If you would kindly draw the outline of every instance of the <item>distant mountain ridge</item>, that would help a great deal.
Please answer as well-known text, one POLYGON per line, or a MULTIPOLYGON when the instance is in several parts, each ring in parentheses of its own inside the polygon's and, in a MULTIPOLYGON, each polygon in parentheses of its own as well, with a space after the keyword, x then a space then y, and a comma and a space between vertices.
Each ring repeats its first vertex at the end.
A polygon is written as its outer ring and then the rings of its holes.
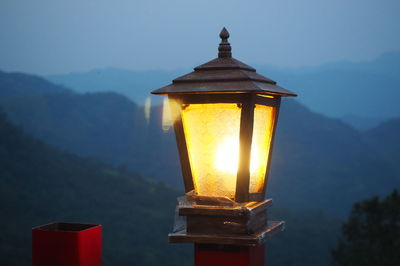
POLYGON ((14 97, 18 96, 39 95, 51 93, 58 93, 63 92, 67 93, 72 91, 64 87, 55 85, 52 83, 38 76, 25 74, 21 73, 10 73, 4 72, 0 70, 0 97, 14 97))
MULTIPOLYGON (((149 91, 162 86, 171 82, 171 80, 177 76, 185 74, 184 72, 178 71, 133 71, 109 67, 110 68, 96 69, 88 72, 72 73, 64 75, 55 75, 47 76, 46 78, 53 83, 63 85, 75 90, 77 92, 83 93, 90 92, 116 92, 124 95, 128 97, 138 105, 143 105, 146 99, 150 96, 149 91)), ((156 105, 161 103, 161 97, 152 97, 153 103, 156 105)))
MULTIPOLYGON (((400 52, 392 52, 384 54, 372 61, 360 62, 337 62, 314 67, 306 67, 294 69, 285 69, 262 65, 255 66, 258 72, 273 79, 283 86, 299 94, 298 100, 312 110, 330 117, 340 118, 352 126, 363 130, 374 127, 380 122, 400 115, 400 105, 396 102, 400 97, 400 52), (355 121, 359 116, 361 121, 355 121)), ((67 86, 79 92, 89 92, 112 91, 124 94, 140 105, 144 103, 144 99, 149 97, 148 92, 154 89, 170 83, 172 79, 191 71, 191 68, 184 71, 132 71, 113 68, 106 68, 83 73, 72 73, 64 75, 55 75, 46 77, 49 81, 67 86)), ((152 97, 156 104, 160 103, 160 98, 152 97)))
POLYGON ((303 72, 313 72, 323 70, 343 70, 360 71, 384 75, 389 76, 395 78, 399 78, 400 70, 400 51, 393 51, 385 53, 373 60, 360 62, 350 62, 346 61, 336 62, 324 64, 318 67, 306 67, 300 70, 303 72))

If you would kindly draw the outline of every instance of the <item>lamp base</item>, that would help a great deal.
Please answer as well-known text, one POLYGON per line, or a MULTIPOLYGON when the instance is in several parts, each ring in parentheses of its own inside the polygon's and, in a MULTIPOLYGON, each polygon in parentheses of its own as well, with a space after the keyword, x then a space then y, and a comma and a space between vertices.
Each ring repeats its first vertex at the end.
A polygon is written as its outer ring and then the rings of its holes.
POLYGON ((243 204, 237 204, 229 206, 223 205, 206 205, 196 202, 186 205, 178 206, 178 215, 186 217, 186 231, 190 234, 207 234, 230 235, 249 235, 256 234, 267 226, 267 208, 273 204, 271 198, 260 202, 251 202, 243 204))
POLYGON ((189 243, 214 244, 227 245, 250 246, 257 246, 262 244, 273 235, 284 230, 284 221, 268 221, 268 224, 261 230, 257 234, 249 235, 230 235, 226 234, 222 235, 218 234, 197 234, 189 233, 185 230, 180 231, 169 234, 169 243, 189 243))

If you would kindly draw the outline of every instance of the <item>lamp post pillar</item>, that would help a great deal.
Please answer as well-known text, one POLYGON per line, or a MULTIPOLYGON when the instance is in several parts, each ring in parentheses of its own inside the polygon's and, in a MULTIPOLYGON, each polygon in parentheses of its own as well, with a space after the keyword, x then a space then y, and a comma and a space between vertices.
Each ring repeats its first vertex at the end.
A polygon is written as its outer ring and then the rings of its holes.
POLYGON ((219 266, 223 265, 236 266, 265 266, 265 245, 253 246, 249 247, 243 246, 221 245, 199 244, 195 244, 195 266, 219 266))

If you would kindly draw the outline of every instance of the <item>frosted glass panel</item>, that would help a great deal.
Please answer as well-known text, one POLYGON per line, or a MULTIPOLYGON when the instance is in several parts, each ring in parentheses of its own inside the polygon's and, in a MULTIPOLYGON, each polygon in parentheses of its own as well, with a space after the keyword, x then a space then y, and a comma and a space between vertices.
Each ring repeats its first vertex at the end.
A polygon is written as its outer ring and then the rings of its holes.
POLYGON ((186 106, 182 111, 182 119, 191 166, 194 184, 196 192, 200 195, 219 196, 226 196, 232 198, 235 196, 236 183, 239 155, 239 142, 240 122, 241 108, 236 104, 191 104, 186 106))
POLYGON ((275 108, 268 106, 260 105, 256 105, 254 112, 254 122, 253 131, 251 156, 250 169, 250 193, 261 192, 264 185, 266 169, 270 147, 273 130, 274 121, 275 117, 275 108))

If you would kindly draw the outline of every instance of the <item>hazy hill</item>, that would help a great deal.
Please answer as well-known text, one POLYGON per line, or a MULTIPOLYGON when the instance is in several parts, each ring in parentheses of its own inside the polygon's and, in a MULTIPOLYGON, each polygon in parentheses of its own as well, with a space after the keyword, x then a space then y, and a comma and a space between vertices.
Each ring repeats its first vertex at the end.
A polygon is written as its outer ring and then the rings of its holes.
MULTIPOLYGON (((372 145, 364 139, 364 135, 336 119, 332 119, 311 112, 298 102, 291 100, 284 100, 278 128, 268 192, 280 206, 290 208, 320 209, 332 215, 346 215, 353 202, 378 194, 387 193, 400 185, 400 176, 396 167, 372 145)), ((106 162, 136 171, 144 175, 156 178, 162 181, 181 188, 180 170, 173 132, 164 133, 161 129, 161 110, 157 107, 153 108, 150 121, 145 120, 142 109, 123 96, 113 93, 98 93, 96 94, 58 94, 0 99, 0 103, 14 122, 24 127, 26 131, 42 139, 63 149, 80 155, 97 157, 106 162)))
MULTIPOLYGON (((395 51, 389 52, 383 54, 374 60, 361 62, 352 62, 344 61, 325 64, 317 68, 320 68, 324 70, 338 70, 338 69, 354 71, 355 70, 362 71, 366 73, 371 73, 380 74, 391 77, 395 78, 399 78, 400 70, 400 51, 395 51)), ((301 70, 304 72, 316 72, 316 67, 308 67, 301 70)))
MULTIPOLYGON (((298 100, 314 111, 330 117, 340 118, 352 126, 363 130, 374 127, 383 121, 400 115, 400 106, 397 101, 400 97, 400 52, 393 52, 384 54, 372 61, 360 62, 336 62, 315 67, 306 67, 295 69, 280 69, 275 67, 263 65, 256 66, 258 72, 272 78, 288 89, 298 92, 299 96, 298 100)), ((124 94, 137 103, 142 105, 149 91, 169 83, 172 79, 192 70, 165 72, 167 71, 131 71, 112 68, 106 68, 83 73, 72 73, 64 75, 57 75, 45 77, 50 81, 67 86, 79 92, 115 91, 124 94)), ((159 98, 153 97, 153 102, 160 103, 159 98)))
MULTIPOLYGON (((400 105, 396 102, 400 97, 400 78, 396 78, 378 73, 370 73, 359 70, 349 70, 329 69, 311 73, 296 73, 288 74, 284 73, 280 75, 280 84, 296 91, 299 95, 299 101, 314 111, 332 117, 341 118, 347 121, 352 122, 346 119, 350 114, 354 117, 363 117, 383 121, 393 117, 400 116, 400 105)), ((371 124, 372 127, 377 124, 371 124)), ((358 124, 351 124, 355 126, 358 124)))
MULTIPOLYGON (((170 82, 175 77, 185 74, 187 72, 181 71, 133 71, 114 68, 106 68, 102 69, 97 69, 87 72, 81 72, 62 75, 53 75, 45 77, 53 83, 63 85, 73 89, 78 92, 84 93, 89 92, 117 92, 128 97, 136 103, 140 105, 144 104, 146 98, 150 97, 149 91, 162 86, 170 82)), ((152 96, 153 104, 157 104, 161 103, 161 97, 152 96)))
POLYGON ((389 161, 400 171, 400 117, 398 118, 392 119, 383 123, 377 127, 370 130, 365 134, 365 140, 372 145, 373 145, 378 152, 389 161))
POLYGON ((62 94, 20 97, 0 99, 0 104, 9 115, 10 119, 19 125, 23 126, 26 131, 35 136, 66 151, 83 156, 97 157, 103 161, 122 168, 128 168, 146 176, 153 177, 170 184, 180 184, 180 169, 174 136, 171 132, 163 133, 161 126, 161 109, 154 107, 152 111, 153 115, 151 121, 147 122, 144 117, 143 108, 138 106, 123 96, 115 93, 79 94, 62 94))
POLYGON ((320 208, 329 213, 346 214, 350 203, 370 195, 386 193, 390 191, 390 187, 395 188, 400 186, 400 173, 385 157, 378 154, 376 148, 364 140, 363 133, 359 132, 337 119, 331 119, 321 115, 313 113, 303 106, 293 101, 283 103, 277 130, 276 142, 272 159, 272 167, 269 192, 278 200, 288 206, 310 208, 320 208))
POLYGON ((387 120, 381 117, 369 117, 354 115, 350 114, 340 117, 340 120, 352 126, 352 127, 364 132, 377 126, 378 126, 385 121, 387 120))
POLYGON ((30 75, 21 73, 7 73, 0 70, 0 97, 10 97, 19 96, 36 95, 49 94, 47 93, 73 92, 61 86, 55 85, 40 77, 34 75, 30 75))
MULTIPOLYGON (((109 167, 95 161, 67 154, 24 134, 22 130, 10 124, 2 113, 0 114, 0 211, 3 215, 0 224, 0 264, 10 266, 29 265, 31 256, 30 245, 31 227, 54 221, 64 221, 103 224, 104 265, 117 266, 136 265, 140 266, 163 265, 185 266, 193 264, 192 246, 167 244, 167 234, 172 228, 177 192, 156 181, 143 178, 125 171, 109 167)), ((279 266, 290 265, 298 266, 315 265, 330 265, 329 250, 335 246, 339 225, 339 221, 317 212, 289 211, 273 208, 274 216, 287 221, 287 230, 272 238, 268 243, 267 257, 268 263, 279 266), (308 256, 311 251, 314 255, 308 256)))

